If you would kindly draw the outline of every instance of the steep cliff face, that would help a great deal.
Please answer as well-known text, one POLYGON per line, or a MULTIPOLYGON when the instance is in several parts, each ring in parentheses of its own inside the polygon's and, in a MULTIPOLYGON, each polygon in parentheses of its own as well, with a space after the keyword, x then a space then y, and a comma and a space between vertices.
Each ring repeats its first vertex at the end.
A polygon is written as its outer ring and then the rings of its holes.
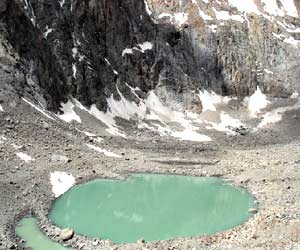
MULTIPOLYGON (((227 93, 241 95, 248 95, 259 85, 266 92, 275 96, 285 96, 295 90, 299 91, 299 83, 300 75, 299 68, 300 60, 299 56, 300 34, 299 9, 300 0, 273 0, 269 1, 263 0, 249 0, 245 1, 227 0, 218 1, 186 0, 179 1, 173 0, 162 1, 158 0, 148 0, 153 16, 161 22, 173 23, 184 32, 192 34, 195 46, 204 47, 208 49, 210 53, 217 56, 217 63, 222 70, 221 74, 224 80, 223 94, 227 93)), ((211 85, 214 90, 219 87, 211 85)))
POLYGON ((149 90, 162 86, 174 93, 180 100, 185 92, 193 92, 200 88, 210 88, 221 94, 243 96, 253 92, 258 84, 265 91, 276 96, 284 96, 300 89, 299 53, 300 43, 300 24, 297 11, 300 1, 256 1, 248 0, 241 4, 233 0, 224 1, 152 0, 145 1, 135 0, 63 0, 59 1, 37 0, 1 1, 0 8, 1 39, 0 60, 1 64, 0 73, 1 84, 8 89, 12 87, 20 95, 30 94, 49 109, 57 111, 61 102, 66 101, 67 96, 73 96, 87 106, 94 104, 104 111, 107 107, 106 99, 113 94, 118 99, 118 89, 129 99, 138 101, 137 97, 131 93, 128 85, 141 90, 136 93, 143 98, 149 90))

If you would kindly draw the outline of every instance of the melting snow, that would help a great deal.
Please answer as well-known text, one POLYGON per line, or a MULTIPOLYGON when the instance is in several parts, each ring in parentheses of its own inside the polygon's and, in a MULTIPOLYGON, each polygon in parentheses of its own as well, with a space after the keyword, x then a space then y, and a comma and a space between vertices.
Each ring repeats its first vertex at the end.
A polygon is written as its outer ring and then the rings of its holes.
POLYGON ((260 111, 268 106, 267 105, 271 102, 268 101, 266 96, 262 93, 259 87, 257 87, 257 89, 254 94, 247 98, 245 100, 246 104, 248 101, 248 109, 252 117, 257 117, 258 114, 262 112, 260 111))
POLYGON ((24 98, 21 99, 28 104, 39 112, 41 113, 48 118, 52 120, 54 120, 54 118, 47 114, 46 111, 38 107, 29 101, 24 98))
POLYGON ((68 123, 74 120, 74 121, 78 121, 76 122, 81 123, 81 120, 79 116, 75 113, 74 108, 75 107, 72 101, 70 100, 66 103, 61 103, 62 109, 61 107, 61 111, 63 111, 63 113, 62 115, 58 115, 58 117, 68 123))
POLYGON ((52 191, 54 194, 56 198, 63 194, 64 193, 72 187, 75 183, 75 179, 72 174, 69 174, 65 172, 61 172, 55 171, 57 172, 50 173, 50 180, 52 187, 52 191))
POLYGON ((19 158, 27 163, 31 161, 34 161, 34 159, 30 156, 24 153, 20 152, 16 153, 16 154, 19 158))
POLYGON ((88 147, 96 151, 105 155, 109 157, 121 158, 121 156, 115 153, 108 151, 105 149, 103 149, 99 147, 89 144, 86 144, 88 147))
POLYGON ((216 111, 216 106, 219 104, 227 104, 231 99, 228 97, 224 97, 220 96, 213 92, 209 92, 206 90, 202 91, 200 91, 198 96, 199 96, 200 99, 202 104, 202 110, 203 112, 208 111, 216 111))

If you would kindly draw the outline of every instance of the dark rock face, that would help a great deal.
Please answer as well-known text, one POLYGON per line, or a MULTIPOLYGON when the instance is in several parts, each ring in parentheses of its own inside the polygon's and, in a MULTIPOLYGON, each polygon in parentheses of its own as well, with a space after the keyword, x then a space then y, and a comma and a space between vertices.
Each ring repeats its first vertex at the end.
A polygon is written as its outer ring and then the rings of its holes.
MULTIPOLYGON (((189 33, 193 34, 194 41, 198 47, 205 48, 209 51, 211 55, 216 55, 217 59, 216 63, 221 70, 222 79, 224 80, 224 84, 216 85, 212 82, 210 87, 216 91, 223 94, 233 94, 239 96, 244 96, 253 93, 256 87, 260 86, 263 91, 275 96, 286 96, 295 91, 299 91, 300 71, 295 69, 300 67, 300 58, 299 54, 300 46, 300 42, 299 31, 295 32, 300 25, 300 21, 296 13, 291 13, 291 6, 282 6, 282 0, 274 1, 273 6, 266 6, 262 0, 249 1, 249 0, 241 2, 239 6, 234 6, 230 5, 231 0, 209 1, 167 0, 168 4, 160 0, 148 0, 150 6, 153 11, 153 15, 162 22, 171 22, 175 15, 179 13, 183 13, 188 17, 185 26, 189 27, 189 33), (270 9, 277 9, 281 12, 277 15, 267 11, 268 7, 270 9), (165 20, 160 18, 161 13, 167 14, 171 17, 165 20), (251 2, 254 6, 254 10, 250 10, 251 2), (290 15, 286 12, 290 11, 290 15), (222 89, 218 89, 221 85, 222 89)), ((294 0, 295 4, 295 8, 299 7, 300 1, 294 0)))
POLYGON ((145 10, 144 2, 137 0, 100 0, 70 1, 65 2, 29 0, 23 3, 15 0, 7 2, 7 6, 3 5, 3 13, 1 21, 6 29, 7 39, 20 58, 18 62, 24 74, 29 74, 45 98, 49 109, 57 110, 60 102, 65 100, 67 94, 79 99, 83 104, 88 106, 94 103, 102 110, 106 110, 106 98, 116 91, 116 85, 123 92, 129 91, 125 84, 135 87, 139 87, 145 93, 159 84, 166 85, 168 89, 179 92, 190 88, 195 89, 202 82, 211 82, 222 84, 222 78, 219 67, 216 63, 216 56, 207 54, 207 50, 194 47, 188 34, 176 30, 174 26, 167 24, 155 24, 145 10), (138 48, 138 44, 142 44, 149 41, 154 48, 142 52, 141 49, 133 49, 131 54, 122 54, 125 48, 138 48))
MULTIPOLYGON (((188 1, 169 1, 167 5, 162 1, 149 1, 154 12, 152 16, 147 13, 144 1, 136 0, 63 0, 59 1, 41 0, 8 0, 0 2, 0 36, 2 43, 0 52, 0 79, 9 79, 4 82, 21 95, 30 94, 43 102, 48 109, 57 111, 61 102, 66 101, 69 94, 87 106, 95 103, 102 111, 107 109, 106 98, 113 94, 118 99, 117 88, 129 98, 137 101, 135 96, 131 95, 127 84, 141 89, 141 97, 158 85, 165 87, 179 96, 184 92, 206 87, 210 88, 223 95, 245 96, 252 92, 258 84, 266 91, 275 95, 285 95, 300 88, 298 83, 300 78, 299 64, 299 56, 294 49, 287 46, 273 37, 271 33, 280 27, 259 17, 248 16, 250 24, 236 22, 231 20, 217 27, 215 33, 208 27, 216 22, 205 23, 199 16, 195 7, 190 5, 188 1), (188 13, 190 21, 179 27, 156 16, 164 11, 175 13, 181 11, 188 13), (273 70, 273 74, 262 73, 264 69, 273 70), (148 49, 141 47, 147 41, 148 49)), ((209 14, 214 3, 205 6, 209 14)), ((292 22, 297 25, 298 19, 294 18, 292 22)))

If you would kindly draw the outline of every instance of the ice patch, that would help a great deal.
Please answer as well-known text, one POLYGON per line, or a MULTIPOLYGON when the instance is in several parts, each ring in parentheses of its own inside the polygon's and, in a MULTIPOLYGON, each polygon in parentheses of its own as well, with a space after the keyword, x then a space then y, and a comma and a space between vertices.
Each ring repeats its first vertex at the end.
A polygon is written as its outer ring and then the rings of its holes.
POLYGON ((200 99, 202 104, 202 112, 209 111, 217 111, 216 106, 220 104, 226 104, 232 99, 228 97, 224 97, 220 96, 213 92, 209 92, 206 90, 202 91, 200 91, 198 96, 199 96, 200 99))
POLYGON ((46 111, 38 107, 29 101, 24 98, 21 99, 28 104, 39 112, 41 113, 48 118, 52 120, 56 120, 55 119, 46 113, 46 111))
POLYGON ((101 148, 90 144, 86 144, 88 147, 96 151, 105 155, 109 157, 121 158, 123 156, 121 156, 117 154, 101 148))
POLYGON ((50 182, 52 186, 52 191, 56 198, 63 194, 64 193, 72 187, 75 183, 75 179, 72 174, 69 174, 65 172, 61 172, 55 171, 57 172, 50 173, 50 182))
POLYGON ((27 163, 31 161, 34 161, 34 159, 30 156, 24 153, 20 152, 16 153, 16 154, 19 158, 27 163))
POLYGON ((267 105, 271 102, 268 101, 266 96, 262 93, 259 87, 258 86, 254 94, 249 97, 245 99, 245 103, 246 103, 248 107, 248 111, 250 112, 250 116, 255 117, 257 117, 258 114, 262 112, 260 111, 268 106, 267 105))
POLYGON ((81 123, 81 118, 75 113, 74 108, 75 106, 71 100, 70 100, 66 103, 61 103, 62 109, 61 107, 61 111, 64 113, 61 115, 56 115, 62 120, 63 120, 68 123, 74 120, 74 121, 78 121, 76 122, 81 123))

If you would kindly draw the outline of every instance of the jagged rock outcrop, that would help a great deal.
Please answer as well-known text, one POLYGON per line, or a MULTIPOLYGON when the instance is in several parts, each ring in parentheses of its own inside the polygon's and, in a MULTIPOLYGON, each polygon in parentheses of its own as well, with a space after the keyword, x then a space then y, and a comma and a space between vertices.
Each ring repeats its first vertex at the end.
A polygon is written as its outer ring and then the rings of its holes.
MULTIPOLYGON (((266 92, 275 96, 288 96, 291 92, 300 90, 299 82, 300 78, 300 73, 298 69, 300 65, 300 28, 299 16, 300 10, 300 1, 296 0, 286 1, 271 1, 257 0, 237 1, 233 0, 211 1, 194 0, 190 1, 184 0, 180 1, 172 0, 163 1, 159 0, 148 0, 153 16, 162 22, 172 22, 184 31, 193 35, 195 46, 204 47, 213 55, 217 55, 217 63, 222 70, 221 74, 225 84, 220 85, 222 94, 232 94, 243 96, 253 92, 258 85, 266 92), (184 16, 184 23, 178 23, 178 16, 184 16)), ((210 87, 218 91, 219 85, 210 87)))
MULTIPOLYGON (((143 97, 151 89, 161 86, 176 94, 179 99, 183 98, 183 93, 194 91, 200 88, 210 88, 223 95, 245 96, 254 91, 258 85, 273 96, 285 96, 295 91, 300 91, 299 50, 300 38, 298 14, 293 12, 287 13, 284 7, 277 6, 276 16, 265 11, 262 1, 255 1, 255 10, 242 10, 232 4, 233 0, 226 1, 150 0, 146 1, 134 0, 53 0, 2 0, 0 6, 0 36, 1 40, 0 55, 0 82, 3 89, 16 91, 20 95, 30 95, 50 110, 57 111, 61 102, 65 102, 68 96, 73 96, 87 106, 95 103, 102 111, 107 109, 106 99, 112 94, 118 99, 117 88, 130 99, 138 101, 127 86, 140 87, 139 95, 143 97)), ((294 2, 299 9, 299 1, 294 2)))

